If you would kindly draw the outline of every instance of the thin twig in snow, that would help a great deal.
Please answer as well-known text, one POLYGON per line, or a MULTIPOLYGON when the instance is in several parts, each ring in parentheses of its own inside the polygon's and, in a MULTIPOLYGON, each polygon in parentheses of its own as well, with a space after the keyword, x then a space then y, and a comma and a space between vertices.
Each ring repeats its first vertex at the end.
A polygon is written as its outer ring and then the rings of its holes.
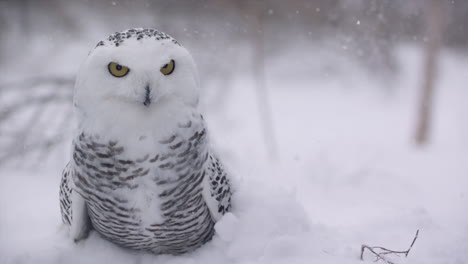
POLYGON ((383 256, 385 256, 391 254, 395 254, 393 255, 399 256, 399 254, 405 254, 405 257, 407 257, 415 242, 418 237, 419 231, 420 230, 417 230, 414 238, 410 246, 407 250, 403 251, 397 251, 388 249, 383 247, 377 246, 372 247, 364 244, 361 247, 361 252, 360 259, 364 261, 364 253, 365 249, 367 249, 372 253, 374 254, 376 258, 374 262, 381 260, 388 264, 396 264, 383 256))

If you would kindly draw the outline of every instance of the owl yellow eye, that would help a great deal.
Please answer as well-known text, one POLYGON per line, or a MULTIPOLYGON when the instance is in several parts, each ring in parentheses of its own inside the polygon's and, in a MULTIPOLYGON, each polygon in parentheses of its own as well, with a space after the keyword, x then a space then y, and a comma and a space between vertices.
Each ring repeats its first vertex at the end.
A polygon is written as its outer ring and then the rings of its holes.
POLYGON ((161 73, 163 73, 165 75, 169 75, 174 71, 175 67, 175 61, 173 60, 169 60, 171 61, 160 68, 161 73))
POLYGON ((123 77, 128 74, 130 70, 128 67, 118 64, 114 62, 112 62, 108 64, 108 69, 111 74, 115 77, 123 77))

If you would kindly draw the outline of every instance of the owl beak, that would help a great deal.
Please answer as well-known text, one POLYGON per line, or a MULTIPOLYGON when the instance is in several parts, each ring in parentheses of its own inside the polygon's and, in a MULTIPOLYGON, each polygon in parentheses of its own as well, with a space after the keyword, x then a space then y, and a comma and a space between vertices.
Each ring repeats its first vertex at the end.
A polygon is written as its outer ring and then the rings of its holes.
POLYGON ((150 97, 151 91, 151 90, 148 84, 145 88, 145 99, 143 103, 146 107, 150 107, 148 106, 150 105, 152 100, 151 99, 151 95, 150 97))

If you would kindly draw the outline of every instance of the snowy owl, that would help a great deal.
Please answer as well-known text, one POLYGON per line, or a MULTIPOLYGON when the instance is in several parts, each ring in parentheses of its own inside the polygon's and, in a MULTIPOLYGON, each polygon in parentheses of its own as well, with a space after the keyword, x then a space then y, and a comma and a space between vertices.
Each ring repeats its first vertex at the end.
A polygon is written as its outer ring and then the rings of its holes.
POLYGON ((231 190, 228 178, 222 165, 209 146, 207 128, 203 117, 198 111, 199 82, 196 67, 189 52, 170 36, 157 30, 136 28, 113 34, 96 45, 80 68, 74 90, 74 104, 78 127, 72 145, 72 158, 64 169, 60 186, 60 204, 63 223, 68 226, 71 238, 77 241, 85 238, 91 228, 113 243, 128 248, 151 251, 158 254, 179 254, 191 251, 209 241, 213 236, 215 222, 231 208, 231 190))

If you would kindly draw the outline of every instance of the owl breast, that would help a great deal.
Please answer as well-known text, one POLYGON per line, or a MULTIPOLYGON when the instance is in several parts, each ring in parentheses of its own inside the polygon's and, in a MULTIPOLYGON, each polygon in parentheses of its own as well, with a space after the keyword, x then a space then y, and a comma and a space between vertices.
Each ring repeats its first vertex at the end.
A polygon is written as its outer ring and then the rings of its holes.
POLYGON ((137 157, 126 154, 126 145, 119 142, 124 139, 106 139, 83 131, 74 141, 73 160, 74 166, 73 181, 77 192, 84 197, 93 227, 105 238, 119 245, 135 249, 152 251, 159 254, 181 254, 192 250, 204 244, 213 236, 214 223, 202 195, 202 182, 206 174, 205 169, 209 154, 207 148, 206 133, 201 116, 198 120, 192 120, 179 124, 175 133, 160 138, 155 141, 153 153, 142 153, 137 157))

